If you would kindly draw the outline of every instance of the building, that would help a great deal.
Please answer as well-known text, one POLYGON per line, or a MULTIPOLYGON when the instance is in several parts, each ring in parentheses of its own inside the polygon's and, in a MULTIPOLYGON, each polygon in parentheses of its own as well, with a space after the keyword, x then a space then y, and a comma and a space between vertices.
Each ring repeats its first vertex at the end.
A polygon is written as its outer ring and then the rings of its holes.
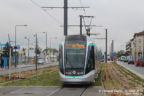
POLYGON ((126 43, 126 51, 127 55, 133 55, 131 54, 132 48, 132 42, 131 41, 133 40, 130 40, 130 41, 126 43))
POLYGON ((144 31, 137 33, 134 34, 134 37, 132 41, 132 53, 134 60, 135 61, 139 59, 137 58, 143 58, 144 56, 144 31))
POLYGON ((134 43, 134 39, 135 38, 131 39, 131 54, 135 63, 136 60, 135 57, 136 59, 135 54, 135 47, 134 43))

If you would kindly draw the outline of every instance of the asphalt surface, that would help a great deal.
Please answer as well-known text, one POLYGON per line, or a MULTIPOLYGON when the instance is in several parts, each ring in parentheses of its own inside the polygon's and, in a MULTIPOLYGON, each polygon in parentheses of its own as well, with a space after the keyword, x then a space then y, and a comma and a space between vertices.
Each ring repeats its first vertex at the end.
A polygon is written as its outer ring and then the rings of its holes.
POLYGON ((125 62, 123 62, 117 61, 118 64, 126 68, 134 73, 144 79, 144 66, 137 66, 137 67, 133 64, 129 64, 125 62))
MULTIPOLYGON (((24 71, 32 70, 36 69, 35 64, 31 64, 27 65, 21 65, 16 68, 11 68, 10 72, 12 73, 24 71)), ((47 63, 38 65, 38 69, 47 67, 57 65, 59 64, 56 62, 52 62, 54 63, 47 63)), ((3 69, 5 70, 0 70, 0 75, 2 75, 9 74, 9 70, 7 69, 3 69)))
POLYGON ((88 87, 84 86, 86 87, 80 86, 64 87, 60 87, 56 86, 58 87, 6 87, 0 88, 0 96, 105 96, 105 94, 104 93, 100 93, 100 92, 102 89, 102 87, 97 87, 99 86, 95 87, 91 86, 88 87))

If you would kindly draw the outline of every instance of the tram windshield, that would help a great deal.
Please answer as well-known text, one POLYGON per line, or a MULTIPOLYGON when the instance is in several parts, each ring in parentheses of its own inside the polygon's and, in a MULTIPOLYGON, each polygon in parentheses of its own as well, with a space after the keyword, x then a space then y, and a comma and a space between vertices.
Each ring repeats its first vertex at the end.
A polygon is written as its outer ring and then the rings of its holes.
POLYGON ((79 69, 84 68, 85 62, 85 55, 86 45, 86 41, 66 41, 65 44, 65 68, 71 68, 69 69, 74 68, 81 68, 79 69))

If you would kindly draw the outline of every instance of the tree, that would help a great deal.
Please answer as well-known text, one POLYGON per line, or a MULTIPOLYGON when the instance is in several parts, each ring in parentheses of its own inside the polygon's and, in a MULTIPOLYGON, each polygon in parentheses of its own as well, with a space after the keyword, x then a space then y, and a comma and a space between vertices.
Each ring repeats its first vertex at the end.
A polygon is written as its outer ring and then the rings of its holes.
POLYGON ((52 51, 50 52, 58 53, 58 50, 54 48, 49 49, 51 48, 46 48, 48 49, 44 49, 43 52, 45 52, 46 50, 47 54, 51 54, 48 52, 52 51))
POLYGON ((36 49, 35 48, 35 53, 40 54, 42 50, 39 46, 36 51, 36 49))
POLYGON ((117 52, 116 55, 118 57, 125 56, 126 55, 124 50, 121 50, 117 52))
POLYGON ((4 48, 3 49, 3 54, 5 57, 9 57, 10 46, 8 42, 7 42, 4 48))

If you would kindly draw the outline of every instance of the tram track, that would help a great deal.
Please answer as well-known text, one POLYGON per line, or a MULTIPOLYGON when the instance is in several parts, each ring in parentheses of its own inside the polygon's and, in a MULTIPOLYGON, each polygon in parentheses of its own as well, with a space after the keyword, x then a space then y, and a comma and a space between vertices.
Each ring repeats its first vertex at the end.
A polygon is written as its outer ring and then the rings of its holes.
POLYGON ((86 91, 90 86, 89 85, 85 86, 87 85, 83 86, 85 85, 65 85, 61 86, 61 88, 53 94, 50 96, 86 96, 84 94, 86 91))
POLYGON ((49 96, 105 96, 107 95, 103 92, 99 92, 103 90, 104 90, 102 86, 94 86, 86 85, 88 86, 80 85, 70 85, 66 86, 61 86, 61 88, 51 95, 49 96))
POLYGON ((80 96, 84 96, 83 95, 86 91, 88 88, 89 87, 85 88, 83 92, 82 92, 80 96))

